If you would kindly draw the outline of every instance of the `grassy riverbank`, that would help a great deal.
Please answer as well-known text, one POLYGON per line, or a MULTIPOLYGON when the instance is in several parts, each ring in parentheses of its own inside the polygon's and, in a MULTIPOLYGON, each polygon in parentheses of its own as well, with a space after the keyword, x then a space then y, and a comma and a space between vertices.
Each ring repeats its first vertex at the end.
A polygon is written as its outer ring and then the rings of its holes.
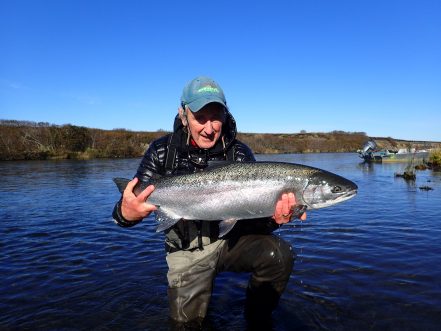
MULTIPOLYGON (((140 157, 152 141, 165 134, 165 131, 145 132, 130 131, 125 129, 104 130, 77 126, 68 124, 60 126, 47 123, 39 123, 27 121, 20 121, 0 120, 0 160, 71 159, 118 158, 140 157)), ((247 144, 256 153, 299 153, 322 152, 355 152, 370 138, 363 132, 354 132, 334 131, 326 133, 308 133, 303 131, 299 133, 281 134, 238 133, 238 139, 247 144)), ((390 138, 375 138, 379 147, 390 148, 399 148, 411 145, 418 148, 426 148, 441 147, 441 144, 426 142, 412 142, 390 138)))

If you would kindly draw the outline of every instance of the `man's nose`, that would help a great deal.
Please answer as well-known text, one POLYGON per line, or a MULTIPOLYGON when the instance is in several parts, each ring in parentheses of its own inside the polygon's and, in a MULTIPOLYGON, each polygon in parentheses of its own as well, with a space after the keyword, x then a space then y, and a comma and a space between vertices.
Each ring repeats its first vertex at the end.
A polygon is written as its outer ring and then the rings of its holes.
POLYGON ((213 127, 212 123, 211 121, 207 121, 205 124, 204 130, 206 134, 212 134, 214 130, 213 127))

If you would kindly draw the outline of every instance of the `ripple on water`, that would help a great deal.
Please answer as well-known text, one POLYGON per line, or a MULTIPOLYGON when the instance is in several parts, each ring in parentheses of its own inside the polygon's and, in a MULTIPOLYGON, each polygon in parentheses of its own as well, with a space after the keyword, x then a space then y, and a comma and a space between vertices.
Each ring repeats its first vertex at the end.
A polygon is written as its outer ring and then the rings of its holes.
MULTIPOLYGON (((165 255, 162 234, 155 233, 156 223, 151 217, 131 229, 120 228, 111 221, 111 211, 119 195, 110 178, 132 176, 140 160, 96 160, 89 162, 30 162, 0 163, 0 174, 2 178, 0 215, 2 222, 0 244, 0 325, 5 328, 36 329, 122 329, 167 329, 168 311, 165 255), (27 182, 28 190, 17 187, 17 175, 27 182)), ((441 215, 441 177, 430 172, 422 173, 414 186, 394 178, 393 174, 401 169, 398 165, 382 165, 360 166, 353 154, 310 154, 306 155, 263 155, 258 158, 308 164, 339 173, 356 182, 360 189, 357 197, 337 206, 309 212, 307 222, 295 222, 281 227, 276 234, 291 244, 297 257, 292 275, 276 312, 275 330, 396 330, 436 330, 441 324, 439 309, 441 301, 439 257, 441 253, 441 229, 438 225, 441 215), (417 189, 420 183, 427 184, 428 179, 435 190, 425 193, 417 189)), ((244 329, 242 311, 249 274, 224 273, 216 281, 208 317, 214 329, 244 329)))

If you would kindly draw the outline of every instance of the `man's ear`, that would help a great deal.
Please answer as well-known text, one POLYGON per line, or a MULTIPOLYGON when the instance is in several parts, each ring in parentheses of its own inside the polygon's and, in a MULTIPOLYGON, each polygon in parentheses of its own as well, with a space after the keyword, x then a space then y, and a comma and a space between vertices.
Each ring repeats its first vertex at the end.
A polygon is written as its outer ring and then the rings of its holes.
POLYGON ((181 107, 179 107, 178 111, 180 119, 181 119, 183 126, 187 126, 187 119, 185 115, 184 114, 184 109, 181 107))

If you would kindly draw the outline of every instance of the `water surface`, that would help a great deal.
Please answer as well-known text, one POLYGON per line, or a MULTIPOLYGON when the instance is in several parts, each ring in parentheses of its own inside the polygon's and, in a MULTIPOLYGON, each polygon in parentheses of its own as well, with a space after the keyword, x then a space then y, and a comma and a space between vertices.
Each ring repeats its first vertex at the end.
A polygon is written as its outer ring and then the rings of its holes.
MULTIPOLYGON (((0 329, 151 330, 168 330, 168 305, 166 295, 166 267, 162 233, 155 233, 155 221, 150 218, 130 229, 119 228, 111 219, 111 211, 119 194, 111 179, 115 177, 132 177, 138 165, 139 159, 124 160, 0 162, 0 214, 2 225, 0 229, 0 329)), ((427 170, 418 172, 416 183, 393 177, 395 172, 403 171, 405 164, 360 164, 355 154, 291 154, 287 155, 259 155, 259 160, 274 160, 307 164, 335 172, 356 182, 360 193, 353 199, 330 208, 309 212, 307 223, 296 221, 279 229, 275 234, 291 243, 298 257, 291 278, 275 315, 275 330, 438 330, 441 323, 440 255, 441 251, 441 174, 427 170), (419 186, 431 186, 433 191, 420 191, 419 186)), ((243 330, 242 310, 248 274, 223 273, 217 278, 209 312, 209 320, 212 329, 243 330)))

